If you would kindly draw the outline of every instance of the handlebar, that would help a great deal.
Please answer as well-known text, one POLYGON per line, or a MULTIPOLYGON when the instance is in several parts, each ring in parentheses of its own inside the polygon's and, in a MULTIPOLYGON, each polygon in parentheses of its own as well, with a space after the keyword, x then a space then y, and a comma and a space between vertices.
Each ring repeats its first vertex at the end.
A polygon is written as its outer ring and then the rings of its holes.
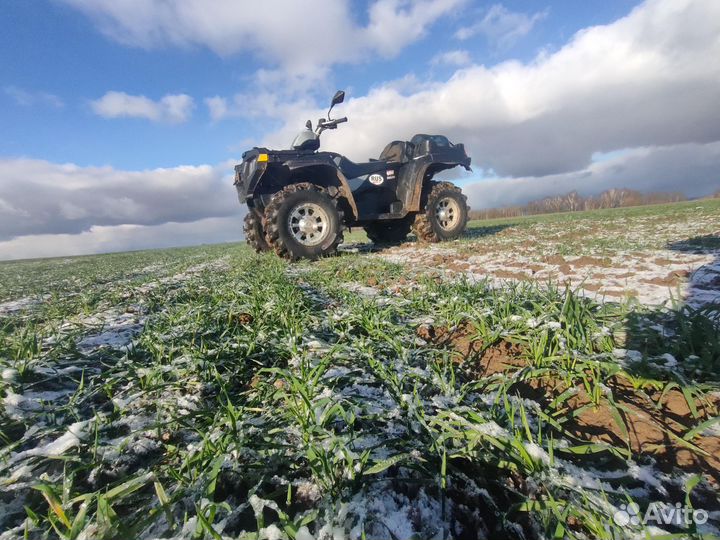
POLYGON ((324 121, 318 121, 318 133, 326 129, 336 129, 338 124, 343 123, 348 121, 347 117, 340 118, 324 121))

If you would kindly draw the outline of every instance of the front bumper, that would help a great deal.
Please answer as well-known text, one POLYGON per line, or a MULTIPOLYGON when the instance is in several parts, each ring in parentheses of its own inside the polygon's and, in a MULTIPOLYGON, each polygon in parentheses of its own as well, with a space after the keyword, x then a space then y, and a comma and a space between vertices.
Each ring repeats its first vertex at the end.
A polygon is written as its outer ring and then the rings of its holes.
POLYGON ((258 162, 256 155, 246 157, 242 163, 235 166, 235 178, 234 182, 238 195, 239 202, 243 204, 247 202, 248 198, 251 198, 255 187, 266 168, 266 163, 258 162))

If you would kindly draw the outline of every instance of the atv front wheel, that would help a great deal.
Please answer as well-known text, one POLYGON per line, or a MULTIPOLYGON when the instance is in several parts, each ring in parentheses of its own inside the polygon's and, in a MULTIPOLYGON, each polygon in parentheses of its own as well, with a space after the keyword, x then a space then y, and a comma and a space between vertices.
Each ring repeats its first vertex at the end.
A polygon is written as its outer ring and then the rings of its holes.
POLYGON ((433 243, 457 239, 464 231, 467 224, 469 209, 466 196, 462 194, 461 189, 449 182, 432 182, 429 187, 431 187, 425 198, 424 210, 416 216, 412 227, 414 232, 420 241, 433 243))
POLYGON ((388 243, 386 244, 400 243, 405 240, 411 229, 413 216, 401 219, 377 221, 369 224, 364 227, 367 235, 371 242, 378 244, 388 243))
POLYGON ((247 243, 258 253, 270 250, 270 247, 265 238, 265 234, 263 230, 262 221, 262 214, 260 211, 250 207, 247 214, 244 219, 244 233, 247 243))
POLYGON ((325 189, 310 183, 299 183, 286 186, 283 190, 274 194, 264 213, 267 242, 277 255, 292 260, 303 258, 312 260, 335 253, 343 238, 342 214, 337 208, 335 199, 329 196, 325 189))

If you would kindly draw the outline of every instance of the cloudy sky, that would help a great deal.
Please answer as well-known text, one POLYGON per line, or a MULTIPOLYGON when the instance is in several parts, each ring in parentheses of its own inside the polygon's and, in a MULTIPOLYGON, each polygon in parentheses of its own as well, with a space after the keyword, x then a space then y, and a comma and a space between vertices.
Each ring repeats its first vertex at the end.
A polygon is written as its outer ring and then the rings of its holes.
POLYGON ((359 161, 376 156, 387 142, 421 132, 442 133, 466 145, 473 160, 474 173, 456 173, 474 208, 504 206, 574 189, 589 195, 610 187, 679 191, 697 197, 720 189, 720 4, 719 0, 507 1, 502 3, 447 0, 36 0, 4 3, 0 19, 0 259, 48 256, 239 240, 242 213, 232 187, 232 169, 243 150, 256 144, 284 148, 308 118, 321 118, 334 89, 345 88, 348 98, 338 111, 351 121, 323 137, 323 146, 359 161))

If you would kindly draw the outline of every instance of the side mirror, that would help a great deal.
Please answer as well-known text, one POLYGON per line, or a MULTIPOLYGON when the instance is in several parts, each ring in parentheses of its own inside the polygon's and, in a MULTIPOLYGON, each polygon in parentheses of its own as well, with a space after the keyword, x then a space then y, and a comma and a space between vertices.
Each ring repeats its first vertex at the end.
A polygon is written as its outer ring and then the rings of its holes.
POLYGON ((305 125, 306 129, 313 131, 312 130, 312 124, 311 120, 307 120, 306 124, 305 125))
POLYGON ((344 101, 345 93, 344 91, 340 90, 338 90, 334 95, 331 102, 331 108, 338 104, 342 103, 344 101))

